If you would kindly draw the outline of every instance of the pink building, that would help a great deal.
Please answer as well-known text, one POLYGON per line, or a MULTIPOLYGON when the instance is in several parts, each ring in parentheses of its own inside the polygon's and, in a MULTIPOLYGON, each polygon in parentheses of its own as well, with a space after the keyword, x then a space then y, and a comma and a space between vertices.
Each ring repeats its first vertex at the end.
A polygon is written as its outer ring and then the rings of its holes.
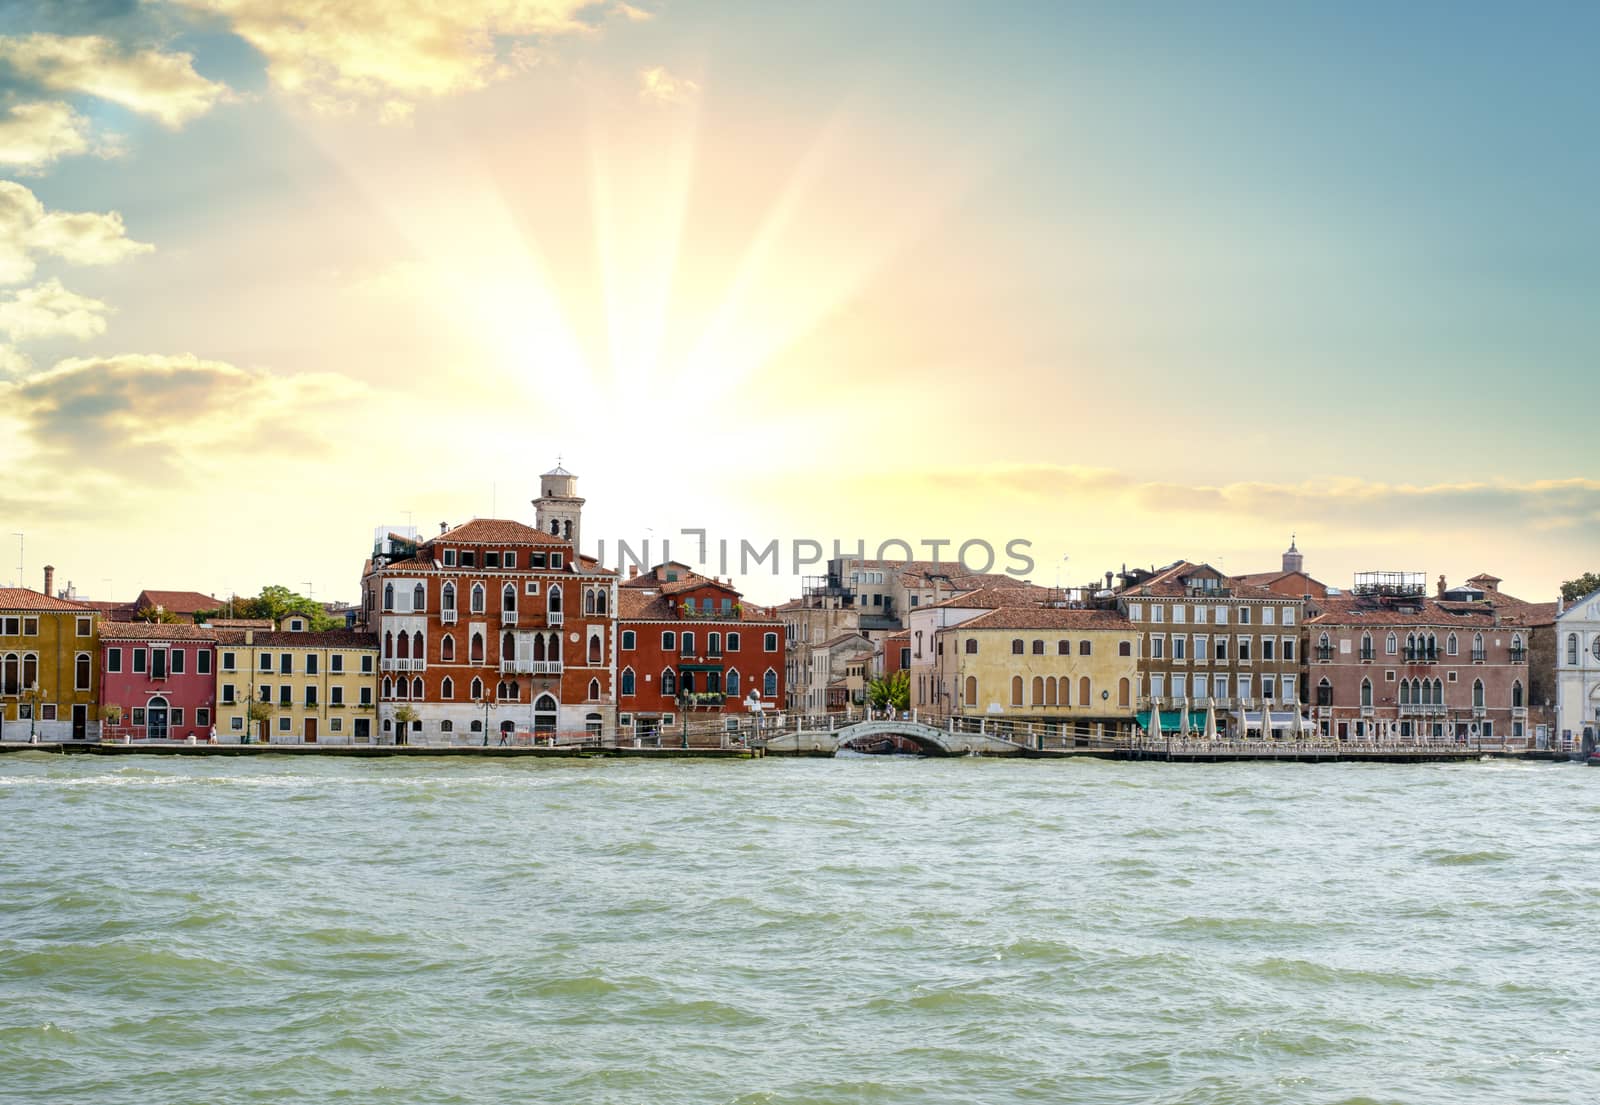
POLYGON ((104 739, 110 740, 130 736, 134 739, 207 739, 215 718, 215 662, 216 632, 209 627, 186 624, 128 623, 105 622, 100 625, 101 713, 104 739), (113 725, 105 712, 111 707, 121 707, 121 720, 113 725))

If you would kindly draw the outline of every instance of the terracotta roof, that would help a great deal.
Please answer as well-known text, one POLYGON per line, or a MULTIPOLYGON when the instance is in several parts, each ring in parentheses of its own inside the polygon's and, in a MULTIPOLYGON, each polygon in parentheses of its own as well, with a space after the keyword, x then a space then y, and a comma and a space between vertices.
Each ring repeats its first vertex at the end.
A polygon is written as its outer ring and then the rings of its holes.
POLYGON ((207 623, 213 628, 218 630, 241 629, 262 629, 271 630, 275 628, 274 622, 269 619, 249 619, 245 618, 235 619, 221 618, 223 619, 212 619, 207 623))
POLYGON ((426 545, 442 543, 481 544, 530 544, 560 546, 569 546, 571 542, 514 520, 478 518, 427 540, 426 545))
POLYGON ((853 638, 857 638, 861 639, 862 644, 871 647, 871 642, 864 635, 854 632, 847 632, 835 636, 824 641, 817 647, 826 648, 830 648, 853 638))
POLYGON ((1053 607, 1031 605, 1002 607, 950 628, 952 631, 974 629, 1066 629, 1089 630, 1132 630, 1132 625, 1123 615, 1114 610, 1053 607))
POLYGON ((158 606, 168 612, 179 614, 193 614, 200 611, 217 609, 226 605, 225 601, 199 592, 189 591, 146 590, 142 591, 135 601, 135 606, 139 608, 158 606))
POLYGON ((698 623, 751 623, 778 628, 781 624, 769 608, 745 604, 739 610, 687 617, 682 617, 676 604, 668 594, 644 592, 638 589, 618 588, 618 616, 620 620, 640 620, 681 622, 687 629, 698 623))
POLYGON ((1495 625, 1494 610, 1486 603, 1442 603, 1434 599, 1420 598, 1405 601, 1415 612, 1384 604, 1369 596, 1339 595, 1319 600, 1320 612, 1305 621, 1307 625, 1328 626, 1332 625, 1400 627, 1460 628, 1491 628, 1495 625))
POLYGON ((1043 601, 1050 593, 1050 589, 1031 584, 1019 586, 986 586, 934 603, 919 607, 918 609, 954 608, 977 609, 996 609, 1001 607, 1024 604, 1027 596, 1032 595, 1043 601))
POLYGON ((97 608, 87 603, 66 600, 24 588, 0 588, 0 609, 8 611, 61 611, 94 612, 97 608))
MULTIPOLYGON (((319 632, 300 632, 278 631, 254 632, 253 643, 254 647, 331 649, 378 649, 378 634, 345 630, 331 630, 319 632)), ((236 646, 245 645, 246 632, 239 629, 226 629, 218 631, 217 640, 221 643, 236 646)))
POLYGON ((184 623, 171 624, 135 622, 102 622, 98 630, 101 640, 197 641, 212 642, 218 640, 218 632, 210 627, 184 623))
POLYGON ((1279 594, 1257 584, 1242 581, 1242 577, 1230 577, 1209 565, 1185 561, 1180 561, 1161 570, 1148 579, 1123 589, 1118 595, 1130 598, 1146 597, 1209 598, 1202 593, 1192 596, 1181 580, 1207 571, 1215 574, 1230 592, 1228 596, 1214 596, 1219 600, 1224 598, 1241 599, 1266 599, 1280 601, 1293 601, 1292 597, 1279 594))

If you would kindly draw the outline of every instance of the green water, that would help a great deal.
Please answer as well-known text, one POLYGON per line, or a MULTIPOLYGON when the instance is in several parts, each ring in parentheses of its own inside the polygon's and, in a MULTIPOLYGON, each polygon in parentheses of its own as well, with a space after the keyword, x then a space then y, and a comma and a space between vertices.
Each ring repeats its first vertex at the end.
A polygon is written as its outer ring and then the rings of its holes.
POLYGON ((1600 770, 1518 763, 1394 767, 849 760, 722 763, 112 759, 32 754, 0 756, 0 1101, 98 1103, 362 1102, 761 1103, 844 1102, 1523 1103, 1600 1101, 1597 1064, 1600 770))

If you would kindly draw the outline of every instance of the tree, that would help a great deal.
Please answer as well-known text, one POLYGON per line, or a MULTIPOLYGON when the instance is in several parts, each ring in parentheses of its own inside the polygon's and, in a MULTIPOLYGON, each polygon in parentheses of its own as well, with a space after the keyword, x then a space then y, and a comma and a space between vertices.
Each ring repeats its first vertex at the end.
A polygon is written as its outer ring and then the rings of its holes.
POLYGON ((330 616, 316 601, 278 585, 263 586, 259 596, 251 597, 234 596, 229 604, 217 610, 206 612, 202 620, 229 617, 240 619, 253 619, 270 620, 277 623, 292 615, 306 617, 313 631, 323 631, 343 627, 343 620, 330 616))
MULTIPOLYGON (((419 716, 416 710, 411 705, 401 705, 394 712, 394 719, 396 723, 396 744, 408 744, 407 737, 413 723, 417 721, 419 716)), ((487 733, 485 733, 485 744, 487 744, 487 733)))
POLYGON ((1572 603, 1600 589, 1600 573, 1588 572, 1574 579, 1564 582, 1561 586, 1561 593, 1565 602, 1572 603))
POLYGON ((251 700, 246 707, 246 714, 249 720, 252 730, 259 730, 259 726, 270 718, 275 710, 270 702, 262 700, 251 700))
POLYGON ((882 709, 890 707, 900 712, 909 708, 909 673, 903 668, 886 677, 873 679, 868 686, 867 693, 868 699, 873 708, 882 709))
POLYGON ((145 606, 138 609, 133 616, 133 620, 137 622, 168 624, 178 624, 181 620, 177 615, 158 606, 145 606))

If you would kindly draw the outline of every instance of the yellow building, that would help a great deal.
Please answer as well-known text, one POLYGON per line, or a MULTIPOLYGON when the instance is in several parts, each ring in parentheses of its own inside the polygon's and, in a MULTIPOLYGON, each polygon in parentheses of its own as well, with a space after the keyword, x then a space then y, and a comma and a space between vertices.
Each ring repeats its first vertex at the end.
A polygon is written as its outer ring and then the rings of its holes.
POLYGON ((934 677, 960 715, 1057 724, 1059 734, 1103 738, 1129 734, 1134 721, 1137 681, 1137 633, 1118 611, 1026 605, 1001 607, 935 632, 934 677))
POLYGON ((375 634, 346 631, 313 632, 306 629, 304 619, 286 619, 286 625, 301 625, 300 630, 218 629, 217 726, 219 740, 235 742, 245 739, 275 743, 371 743, 376 727, 378 644, 375 634), (259 703, 256 713, 267 715, 252 721, 248 704, 259 703))
POLYGON ((52 741, 86 740, 98 737, 99 670, 96 610, 88 605, 21 588, 0 588, 0 739, 52 741))

